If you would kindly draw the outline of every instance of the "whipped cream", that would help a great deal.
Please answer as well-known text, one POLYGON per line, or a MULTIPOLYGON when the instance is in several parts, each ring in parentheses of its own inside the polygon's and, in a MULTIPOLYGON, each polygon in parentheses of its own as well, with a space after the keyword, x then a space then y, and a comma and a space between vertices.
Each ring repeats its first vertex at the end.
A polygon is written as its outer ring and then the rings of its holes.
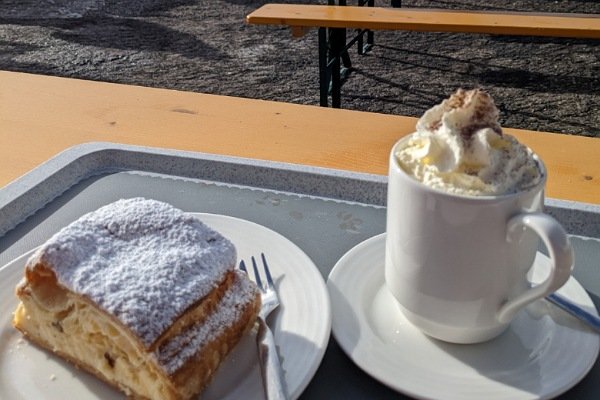
POLYGON ((428 110, 417 122, 416 131, 397 150, 395 156, 402 169, 414 178, 431 187, 455 194, 477 196, 509 194, 528 189, 538 184, 542 178, 541 168, 533 152, 510 135, 504 134, 498 120, 499 113, 490 95, 479 89, 467 91, 460 89, 448 99, 428 110))

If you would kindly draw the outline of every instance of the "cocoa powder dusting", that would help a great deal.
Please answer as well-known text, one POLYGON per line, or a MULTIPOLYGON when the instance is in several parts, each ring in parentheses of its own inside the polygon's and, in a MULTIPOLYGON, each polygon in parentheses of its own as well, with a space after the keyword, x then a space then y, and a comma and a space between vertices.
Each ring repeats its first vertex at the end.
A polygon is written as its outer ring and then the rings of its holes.
POLYGON ((469 141, 476 132, 486 128, 492 129, 497 134, 502 136, 502 129, 498 121, 498 112, 490 95, 486 92, 480 89, 476 89, 468 91, 464 91, 463 89, 459 89, 455 94, 450 97, 449 103, 458 107, 467 108, 471 103, 475 102, 475 106, 469 121, 461 130, 459 134, 464 140, 469 141))
POLYGON ((445 109, 450 110, 464 107, 465 104, 471 100, 473 96, 473 92, 480 90, 476 89, 472 91, 466 91, 461 88, 456 91, 445 103, 445 109))

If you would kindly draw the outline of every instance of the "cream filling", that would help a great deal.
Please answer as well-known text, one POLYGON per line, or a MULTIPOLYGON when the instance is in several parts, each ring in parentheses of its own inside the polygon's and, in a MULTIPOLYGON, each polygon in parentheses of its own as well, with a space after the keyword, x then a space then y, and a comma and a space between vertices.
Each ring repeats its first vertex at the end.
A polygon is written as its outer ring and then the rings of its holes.
MULTIPOLYGON (((170 387, 166 377, 158 372, 156 365, 147 353, 141 352, 136 344, 132 342, 122 328, 89 304, 67 292, 60 301, 49 302, 47 307, 43 306, 44 301, 37 301, 36 294, 30 292, 31 296, 24 296, 15 313, 15 326, 29 332, 33 340, 37 339, 54 351, 62 354, 78 362, 81 366, 97 373, 106 381, 116 383, 129 397, 135 392, 149 399, 169 399, 174 397, 174 388, 170 387)), ((50 297, 55 297, 57 293, 50 297)))

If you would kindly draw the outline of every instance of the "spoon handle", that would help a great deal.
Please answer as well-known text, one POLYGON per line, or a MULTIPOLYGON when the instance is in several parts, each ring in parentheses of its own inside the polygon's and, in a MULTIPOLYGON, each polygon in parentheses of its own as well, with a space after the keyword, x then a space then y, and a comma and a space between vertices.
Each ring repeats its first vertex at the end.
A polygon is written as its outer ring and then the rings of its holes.
POLYGON ((566 311, 586 323, 597 332, 600 333, 600 317, 597 316, 583 309, 572 302, 568 300, 564 297, 556 293, 553 293, 545 297, 547 300, 556 305, 560 308, 566 311))

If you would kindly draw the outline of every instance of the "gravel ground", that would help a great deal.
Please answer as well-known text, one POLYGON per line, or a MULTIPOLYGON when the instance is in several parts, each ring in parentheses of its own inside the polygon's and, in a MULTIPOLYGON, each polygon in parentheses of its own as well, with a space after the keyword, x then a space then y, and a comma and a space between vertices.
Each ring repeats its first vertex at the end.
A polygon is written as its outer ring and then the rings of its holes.
MULTIPOLYGON (((176 1, 158 0, 0 0, 0 69, 88 79, 306 104, 318 104, 317 34, 314 30, 297 40, 283 27, 245 25, 244 16, 267 1, 247 0, 176 1)), ((354 69, 342 89, 342 108, 402 115, 418 116, 459 87, 484 87, 493 95, 500 109, 503 126, 600 137, 600 40, 497 36, 468 34, 377 32, 373 50, 362 57, 351 51, 354 69)), ((479 0, 403 0, 403 7, 419 7, 586 13, 600 14, 600 0, 487 0, 484 5, 479 0)), ((277 0, 281 2, 319 3, 325 0, 277 0)), ((377 0, 375 5, 388 6, 389 1, 377 0)))

